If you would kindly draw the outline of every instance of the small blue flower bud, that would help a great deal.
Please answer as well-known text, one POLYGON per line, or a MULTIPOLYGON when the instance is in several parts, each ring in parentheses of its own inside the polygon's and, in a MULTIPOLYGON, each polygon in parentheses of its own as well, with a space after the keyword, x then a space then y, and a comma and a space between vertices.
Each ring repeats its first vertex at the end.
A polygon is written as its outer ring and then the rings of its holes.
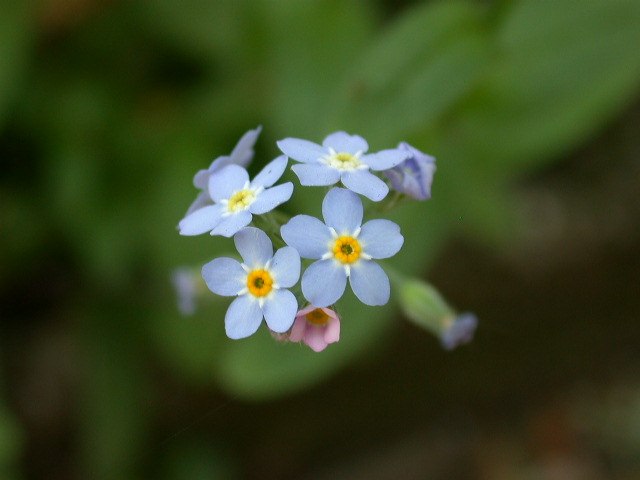
POLYGON ((410 156, 402 162, 394 167, 383 172, 391 183, 392 189, 418 200, 428 200, 431 196, 431 186, 436 169, 435 162, 435 158, 420 151, 405 142, 398 144, 398 149, 410 153, 410 156))
POLYGON ((416 279, 401 281, 399 286, 400 304, 402 310, 406 317, 415 324, 429 331, 439 338, 442 345, 446 350, 451 350, 472 340, 477 324, 477 319, 473 313, 466 313, 458 316, 435 288, 427 283, 416 279))

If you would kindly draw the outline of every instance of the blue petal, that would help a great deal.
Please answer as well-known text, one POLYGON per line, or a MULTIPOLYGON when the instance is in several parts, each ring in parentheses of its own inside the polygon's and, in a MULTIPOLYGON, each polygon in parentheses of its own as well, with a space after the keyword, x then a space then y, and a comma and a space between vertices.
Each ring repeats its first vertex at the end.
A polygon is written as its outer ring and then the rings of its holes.
POLYGON ((210 261, 202 267, 202 276, 210 290, 218 295, 227 296, 235 296, 246 287, 246 282, 247 274, 237 260, 231 258, 221 257, 210 261))
POLYGON ((215 172, 219 170, 223 167, 232 163, 231 157, 227 156, 220 156, 215 159, 211 164, 208 169, 203 169, 198 171, 194 177, 193 182, 194 186, 200 189, 207 189, 210 176, 215 172))
POLYGON ((263 311, 266 322, 270 329, 278 333, 283 333, 290 329, 295 319, 298 308, 298 304, 294 295, 288 290, 275 290, 270 296, 263 306, 263 311))
POLYGON ((247 209, 242 211, 236 212, 226 217, 211 231, 211 235, 219 235, 227 237, 231 237, 241 229, 249 224, 252 219, 252 215, 247 209))
POLYGON ((374 154, 364 155, 361 159, 362 162, 367 165, 373 170, 385 170, 394 167, 411 156, 411 153, 407 151, 398 149, 390 149, 378 152, 374 154))
POLYGON ((347 188, 368 198, 373 201, 381 201, 387 194, 389 189, 386 183, 368 171, 366 170, 358 170, 354 171, 347 171, 343 172, 341 178, 342 182, 347 188))
POLYGON ((302 290, 305 298, 313 305, 317 307, 326 307, 331 305, 338 301, 343 294, 346 286, 347 276, 343 266, 333 259, 316 261, 306 269, 302 279, 302 290))
POLYGON ((357 298, 366 305, 377 306, 386 304, 390 296, 390 286, 388 277, 382 268, 374 261, 361 260, 352 265, 350 275, 350 284, 357 298))
POLYGON ((209 179, 213 170, 211 170, 215 166, 218 159, 216 159, 211 165, 210 169, 202 169, 198 171, 195 175, 193 179, 193 183, 196 188, 203 189, 207 189, 208 185, 209 179))
POLYGON ((224 199, 229 199, 234 192, 243 188, 245 184, 249 181, 249 177, 247 171, 242 167, 232 164, 225 167, 211 175, 209 182, 209 193, 212 199, 217 203, 224 199))
POLYGON ((271 241, 265 232, 255 227, 248 227, 241 230, 235 235, 234 240, 235 245, 243 260, 244 264, 253 269, 257 269, 261 268, 270 260, 273 255, 273 249, 271 241))
POLYGON ((253 147, 263 127, 259 126, 255 130, 250 130, 244 134, 238 142, 230 155, 232 163, 245 167, 249 164, 253 157, 254 153, 253 147))
POLYGON ((338 153, 344 152, 346 153, 355 154, 359 152, 366 152, 368 149, 368 144, 363 138, 357 135, 350 135, 343 131, 339 131, 329 135, 323 140, 323 146, 327 148, 331 147, 338 153))
POLYGON ((360 227, 363 216, 363 207, 362 202, 356 194, 346 189, 340 188, 333 188, 328 192, 323 201, 322 206, 322 211, 326 224, 330 227, 334 228, 339 235, 351 234, 360 227))
POLYGON ((305 163, 315 163, 322 157, 328 154, 328 151, 319 145, 309 141, 295 138, 287 138, 277 142, 278 146, 283 153, 294 160, 305 163))
POLYGON ((325 186, 332 185, 338 182, 340 178, 340 173, 338 170, 323 164, 297 164, 291 167, 298 177, 301 184, 305 186, 325 186))
POLYGON ((186 212, 185 217, 189 215, 195 211, 209 205, 212 205, 213 203, 207 191, 201 191, 194 201, 190 206, 186 212))
POLYGON ((210 231, 218 225, 222 220, 222 207, 219 205, 210 205, 197 210, 192 213, 179 222, 179 234, 189 236, 201 234, 210 231))
POLYGON ((282 226, 280 231, 283 239, 288 245, 296 249, 302 258, 319 259, 323 255, 329 251, 328 243, 332 240, 330 231, 326 225, 316 218, 306 215, 297 215, 291 219, 288 223, 282 226))
POLYGON ((266 165, 256 176, 251 183, 252 187, 260 186, 269 187, 273 185, 283 174, 288 162, 288 159, 285 155, 281 155, 266 165))
POLYGON ((289 200, 291 197, 293 190, 293 185, 290 181, 286 183, 270 188, 260 193, 255 200, 249 207, 249 212, 256 214, 262 214, 272 210, 279 205, 289 200))
POLYGON ((282 288, 290 288, 297 282, 300 276, 300 269, 301 267, 300 256, 297 251, 292 247, 283 247, 276 252, 270 264, 270 268, 275 278, 275 282, 282 288))
POLYGON ((248 295, 243 295, 234 300, 227 311, 225 318, 225 325, 227 336, 232 339, 238 339, 245 338, 256 332, 261 323, 263 316, 262 311, 259 306, 258 302, 248 295))
POLYGON ((394 255, 399 251, 403 244, 404 239, 400 232, 400 227, 392 221, 381 219, 376 219, 363 224, 359 239, 363 252, 377 259, 388 258, 394 255))

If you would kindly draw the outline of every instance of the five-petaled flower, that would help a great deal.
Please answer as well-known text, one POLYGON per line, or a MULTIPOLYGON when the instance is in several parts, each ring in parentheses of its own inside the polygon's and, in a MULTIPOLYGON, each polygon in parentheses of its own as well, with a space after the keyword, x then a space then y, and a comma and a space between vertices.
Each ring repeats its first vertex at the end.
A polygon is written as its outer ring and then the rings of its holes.
POLYGON ((220 156, 212 162, 208 169, 199 170, 195 175, 193 179, 193 185, 201 191, 186 212, 185 217, 197 210, 213 203, 208 191, 209 178, 217 171, 228 165, 233 164, 239 165, 246 168, 253 158, 254 152, 253 147, 261 131, 262 127, 260 125, 257 129, 247 131, 238 142, 229 156, 220 156))
POLYGON ((253 227, 245 227, 234 236, 235 245, 243 260, 242 264, 234 259, 225 257, 217 258, 203 266, 202 275, 209 289, 218 295, 227 296, 237 296, 228 309, 225 318, 226 334, 233 339, 245 338, 255 333, 264 318, 269 328, 275 332, 282 333, 290 329, 295 319, 298 306, 295 296, 287 289, 295 285, 300 277, 300 256, 294 248, 284 247, 273 253, 272 243, 263 231, 253 227))
POLYGON ((212 235, 221 235, 229 238, 252 221, 252 214, 262 214, 270 211, 290 198, 293 191, 293 184, 288 182, 269 189, 283 174, 287 164, 287 156, 281 155, 264 167, 262 171, 257 174, 253 181, 249 181, 248 171, 238 165, 228 165, 210 176, 208 188, 210 196, 215 203, 197 210, 186 217, 179 223, 180 235, 197 235, 210 231, 212 235))
POLYGON ((289 341, 294 342, 302 341, 316 352, 323 351, 330 343, 338 342, 340 334, 340 321, 336 312, 328 308, 319 308, 312 305, 309 305, 298 312, 289 337, 289 341))
POLYGON ((401 163, 390 169, 383 171, 383 174, 390 180, 392 188, 397 191, 419 200, 428 200, 431 196, 431 186, 436 169, 435 162, 435 158, 420 151, 405 142, 398 144, 398 149, 409 152, 410 156, 401 163))
POLYGON ((308 267, 302 276, 302 290, 305 297, 309 302, 317 307, 324 307, 334 304, 343 294, 346 286, 347 278, 357 298, 367 305, 383 305, 388 302, 390 294, 389 280, 385 272, 373 259, 381 259, 390 257, 396 254, 402 246, 404 239, 397 224, 385 219, 374 219, 362 225, 363 213, 363 206, 359 196, 349 190, 333 187, 323 199, 322 212, 326 224, 316 218, 305 215, 295 216, 286 224, 281 227, 282 239, 299 252, 301 257, 318 260, 308 267))
POLYGON ((302 163, 294 165, 292 169, 298 177, 302 185, 309 186, 325 186, 334 185, 340 180, 345 187, 374 201, 381 201, 387 194, 389 189, 385 182, 373 174, 369 170, 379 171, 392 168, 409 156, 409 152, 398 149, 385 150, 372 154, 366 154, 369 144, 361 137, 340 131, 327 136, 324 140, 322 146, 306 140, 291 138, 287 138, 276 142, 281 151, 291 158, 302 163))

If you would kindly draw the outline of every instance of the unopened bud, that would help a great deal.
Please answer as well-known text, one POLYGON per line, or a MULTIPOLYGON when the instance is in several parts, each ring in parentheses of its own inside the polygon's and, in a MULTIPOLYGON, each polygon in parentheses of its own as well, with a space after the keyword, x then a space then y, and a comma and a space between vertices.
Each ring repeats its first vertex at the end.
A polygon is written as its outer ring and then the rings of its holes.
POLYGON ((477 324, 477 319, 474 314, 470 313, 459 315, 451 308, 438 291, 434 287, 423 281, 415 279, 401 281, 399 286, 400 306, 405 316, 415 324, 429 331, 439 338, 443 347, 448 350, 452 350, 459 345, 467 343, 472 340, 477 324))

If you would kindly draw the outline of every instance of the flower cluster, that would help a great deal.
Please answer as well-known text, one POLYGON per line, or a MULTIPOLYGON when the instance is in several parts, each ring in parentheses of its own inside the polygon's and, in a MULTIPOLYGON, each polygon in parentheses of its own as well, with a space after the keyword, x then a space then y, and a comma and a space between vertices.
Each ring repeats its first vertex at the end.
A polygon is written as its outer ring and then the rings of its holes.
MULTIPOLYGON (((225 315, 226 334, 234 340, 253 335, 264 321, 275 338, 292 342, 303 342, 317 353, 340 339, 340 321, 337 306, 348 285, 362 304, 373 306, 385 305, 390 299, 391 289, 389 278, 378 261, 392 257, 399 252, 404 242, 399 226, 390 220, 378 218, 365 219, 365 201, 381 207, 391 190, 395 192, 394 203, 398 197, 429 200, 431 184, 435 170, 435 159, 402 142, 395 148, 368 154, 369 145, 361 136, 338 132, 326 136, 321 145, 303 139, 287 138, 276 143, 283 154, 271 161, 251 180, 246 169, 254 157, 254 145, 261 131, 260 127, 245 133, 230 155, 217 158, 208 169, 199 171, 192 182, 201 191, 178 225, 180 234, 189 236, 207 233, 232 238, 240 258, 218 257, 204 265, 201 273, 208 289, 221 296, 234 297, 225 315), (294 187, 292 181, 275 185, 284 173, 290 159, 296 162, 291 168, 302 186, 329 187, 322 202, 322 220, 305 214, 290 217, 275 209, 292 198, 294 187)), ((185 292, 192 293, 187 281, 175 279, 183 299, 183 310, 191 311, 196 307, 185 292)))

